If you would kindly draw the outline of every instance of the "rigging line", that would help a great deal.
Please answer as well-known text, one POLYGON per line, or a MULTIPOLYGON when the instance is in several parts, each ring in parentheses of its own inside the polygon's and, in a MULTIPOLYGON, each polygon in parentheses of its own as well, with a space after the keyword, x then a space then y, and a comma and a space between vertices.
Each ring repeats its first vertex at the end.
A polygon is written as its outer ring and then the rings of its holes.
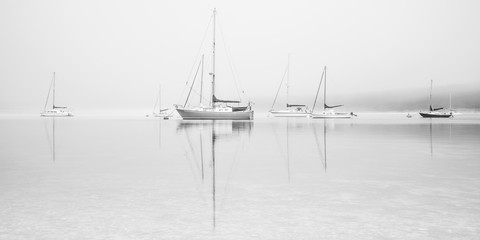
POLYGON ((197 68, 197 70, 194 77, 190 90, 186 99, 185 102, 184 106, 186 106, 187 103, 189 99, 191 93, 194 86, 197 75, 201 65, 201 64, 200 62, 197 68))
POLYGON ((47 106, 51 90, 53 85, 53 80, 54 82, 53 77, 49 88, 49 89, 46 100, 44 108, 44 112, 45 111, 47 106))
POLYGON ((154 113, 159 101, 160 95, 158 94, 155 100, 155 104, 152 112, 154 113))
POLYGON ((218 22, 217 20, 219 28, 221 37, 223 42, 224 49, 227 57, 227 61, 229 65, 230 70, 234 80, 235 86, 237 93, 237 94, 241 102, 242 100, 242 98, 240 94, 238 85, 240 85, 240 89, 243 93, 243 89, 241 85, 241 82, 237 80, 233 65, 231 62, 231 58, 228 50, 227 49, 227 45, 224 36, 223 31, 219 20, 218 22))
POLYGON ((322 82, 324 77, 325 70, 325 68, 323 72, 322 70, 322 75, 320 81, 317 91, 315 99, 312 110, 310 111, 313 113, 315 108, 318 96, 318 94, 320 90, 322 82))
MULTIPOLYGON (((192 93, 197 95, 201 95, 200 94, 198 91, 194 90, 192 90, 192 93)), ((210 100, 208 99, 203 96, 202 95, 202 100, 206 101, 210 100)))
POLYGON ((278 95, 282 85, 283 85, 284 80, 288 70, 288 66, 287 64, 287 68, 286 68, 282 78, 282 80, 279 86, 274 100, 271 107, 271 110, 273 110, 273 108, 277 99, 278 95))
POLYGON ((53 74, 53 100, 52 105, 54 110, 55 108, 55 80, 56 82, 55 77, 55 71, 53 74))
POLYGON ((189 81, 192 75, 193 70, 199 56, 206 37, 208 32, 208 30, 213 18, 213 14, 210 18, 209 22, 206 29, 200 45, 197 52, 196 56, 194 60, 191 68, 186 82, 181 94, 179 96, 179 100, 178 98, 177 103, 181 101, 180 100, 183 96, 186 88, 187 88, 189 81))
POLYGON ((158 104, 158 97, 159 99, 158 95, 155 100, 155 106, 154 104, 153 111, 151 112, 155 112, 155 110, 158 104))

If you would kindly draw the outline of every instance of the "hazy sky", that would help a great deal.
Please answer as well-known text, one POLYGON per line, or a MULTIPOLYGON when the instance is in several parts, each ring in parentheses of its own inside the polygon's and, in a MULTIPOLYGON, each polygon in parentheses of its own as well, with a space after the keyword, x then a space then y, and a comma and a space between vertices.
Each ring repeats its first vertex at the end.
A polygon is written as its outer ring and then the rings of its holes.
MULTIPOLYGON (((179 97, 189 77, 202 40, 214 8, 218 10, 217 59, 218 98, 237 98, 225 52, 226 46, 238 80, 247 97, 256 103, 258 108, 269 108, 285 70, 288 53, 291 53, 290 98, 294 104, 297 99, 313 101, 317 85, 324 65, 328 67, 328 93, 341 101, 342 96, 395 90, 422 89, 428 94, 430 79, 434 79, 434 87, 460 86, 460 88, 480 89, 480 0, 437 1, 413 0, 409 1, 230 1, 130 1, 0 0, 0 110, 21 110, 39 112, 43 107, 53 72, 57 72, 57 105, 66 105, 80 112, 102 109, 152 109, 159 85, 162 84, 162 106, 169 107, 176 103, 184 103, 179 97)), ((200 53, 205 53, 207 68, 211 60, 211 33, 209 32, 200 53)), ((210 69, 205 69, 206 82, 210 69)))

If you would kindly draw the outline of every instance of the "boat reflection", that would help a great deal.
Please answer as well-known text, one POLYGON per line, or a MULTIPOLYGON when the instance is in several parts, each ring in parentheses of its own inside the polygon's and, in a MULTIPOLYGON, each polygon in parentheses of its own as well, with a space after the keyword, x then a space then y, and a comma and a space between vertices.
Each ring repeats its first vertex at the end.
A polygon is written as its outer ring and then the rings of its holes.
POLYGON ((322 152, 322 148, 319 140, 317 127, 314 123, 312 126, 316 144, 318 152, 318 156, 322 159, 321 160, 325 173, 327 170, 327 125, 326 121, 328 121, 327 119, 323 119, 322 123, 323 127, 322 129, 323 141, 323 155, 322 152))
POLYGON ((56 154, 56 150, 55 129, 55 123, 56 119, 54 118, 45 118, 44 121, 45 125, 45 129, 49 146, 52 156, 52 161, 55 162, 56 154), (51 129, 50 131, 48 126, 50 123, 51 121, 51 129))
MULTIPOLYGON (((287 118, 285 121, 285 127, 280 127, 272 126, 272 130, 276 141, 278 151, 281 157, 286 162, 287 178, 289 183, 292 177, 291 166, 302 161, 301 157, 305 157, 305 153, 313 153, 314 161, 309 163, 318 162, 317 158, 319 159, 323 167, 323 171, 326 172, 327 168, 327 127, 332 129, 333 125, 332 120, 327 119, 323 119, 312 121, 307 124, 302 121, 298 121, 294 119, 287 118), (277 129, 285 129, 285 133, 283 133, 277 129)), ((313 154, 309 154, 309 159, 313 154)))
MULTIPOLYGON (((184 134, 187 144, 183 144, 187 149, 187 159, 190 155, 201 174, 201 180, 203 187, 210 188, 211 192, 212 208, 212 225, 215 230, 217 219, 217 161, 224 166, 230 162, 234 163, 238 158, 238 148, 241 148, 244 143, 243 138, 245 136, 249 137, 253 127, 253 121, 240 121, 212 120, 210 121, 180 121, 177 127, 177 134, 184 134), (204 159, 209 159, 209 163, 205 163, 204 159)), ((225 184, 225 188, 228 186, 228 180, 225 184)))
POLYGON ((428 122, 429 128, 429 134, 430 160, 433 160, 437 154, 437 157, 442 155, 443 154, 438 154, 438 152, 442 151, 445 143, 447 139, 451 141, 452 137, 452 123, 451 121, 447 122, 442 122, 436 121, 440 119, 435 119, 429 118, 429 124, 428 122), (434 150, 436 149, 437 153, 436 155, 434 150))

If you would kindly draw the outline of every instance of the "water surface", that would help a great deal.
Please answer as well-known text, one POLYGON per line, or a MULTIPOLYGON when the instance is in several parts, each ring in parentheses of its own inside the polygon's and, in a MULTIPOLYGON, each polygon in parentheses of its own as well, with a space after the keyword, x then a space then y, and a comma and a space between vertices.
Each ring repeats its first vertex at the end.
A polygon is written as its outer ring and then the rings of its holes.
POLYGON ((385 239, 478 239, 480 235, 480 116, 466 114, 450 119, 408 119, 402 114, 365 114, 350 120, 291 119, 259 118, 253 121, 200 121, 164 120, 139 117, 95 117, 51 118, 0 116, 0 239, 385 239))

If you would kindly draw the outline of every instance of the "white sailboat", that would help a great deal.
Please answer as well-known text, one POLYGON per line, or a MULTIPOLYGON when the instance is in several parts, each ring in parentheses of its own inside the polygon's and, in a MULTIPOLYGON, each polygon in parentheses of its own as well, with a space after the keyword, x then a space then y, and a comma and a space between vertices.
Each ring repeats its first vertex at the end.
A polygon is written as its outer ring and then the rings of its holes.
POLYGON ((164 109, 161 108, 161 84, 159 87, 159 92, 153 109, 152 114, 146 116, 149 117, 163 117, 164 119, 168 119, 169 117, 168 113, 167 115, 168 108, 164 109), (158 107, 158 112, 157 109, 157 105, 158 107))
POLYGON ((275 98, 270 111, 269 112, 271 116, 278 117, 304 117, 309 116, 310 112, 307 106, 306 105, 298 104, 289 104, 289 95, 288 97, 289 92, 289 88, 290 62, 290 56, 289 54, 288 61, 286 71, 277 91, 275 98), (273 109, 275 105, 279 92, 283 84, 283 80, 285 79, 285 74, 287 75, 286 86, 286 99, 287 97, 286 109, 278 110, 273 109))
POLYGON ((353 112, 349 113, 345 112, 338 112, 334 111, 334 108, 340 107, 344 105, 338 105, 330 106, 326 104, 326 92, 327 94, 326 87, 326 65, 322 74, 322 75, 317 92, 313 108, 312 107, 312 112, 309 117, 316 118, 351 118, 352 116, 356 116, 353 112), (325 79, 324 88, 324 92, 323 111, 315 114, 314 110, 316 103, 318 95, 322 82, 323 78, 325 79))
POLYGON ((438 111, 444 108, 443 107, 437 108, 433 108, 432 105, 432 96, 433 80, 431 80, 430 96, 429 99, 430 99, 429 104, 429 111, 420 111, 419 113, 422 117, 427 118, 449 118, 453 116, 451 111, 449 112, 444 112, 438 111))
POLYGON ((74 114, 70 112, 67 107, 57 106, 55 106, 55 71, 53 74, 53 78, 51 82, 49 90, 45 104, 44 109, 40 114, 40 116, 45 117, 70 117, 74 114), (52 89, 53 87, 53 91, 52 108, 47 110, 47 106, 50 95, 52 89))
POLYGON ((234 103, 239 105, 240 101, 227 100, 223 100, 219 99, 215 96, 215 50, 215 23, 216 11, 214 8, 213 13, 213 45, 212 56, 213 62, 212 73, 209 74, 212 76, 211 95, 211 102, 209 106, 203 106, 201 105, 197 107, 189 108, 185 105, 183 106, 175 105, 176 109, 180 116, 185 120, 252 120, 254 112, 251 108, 250 102, 247 106, 233 106, 227 105, 234 103))

